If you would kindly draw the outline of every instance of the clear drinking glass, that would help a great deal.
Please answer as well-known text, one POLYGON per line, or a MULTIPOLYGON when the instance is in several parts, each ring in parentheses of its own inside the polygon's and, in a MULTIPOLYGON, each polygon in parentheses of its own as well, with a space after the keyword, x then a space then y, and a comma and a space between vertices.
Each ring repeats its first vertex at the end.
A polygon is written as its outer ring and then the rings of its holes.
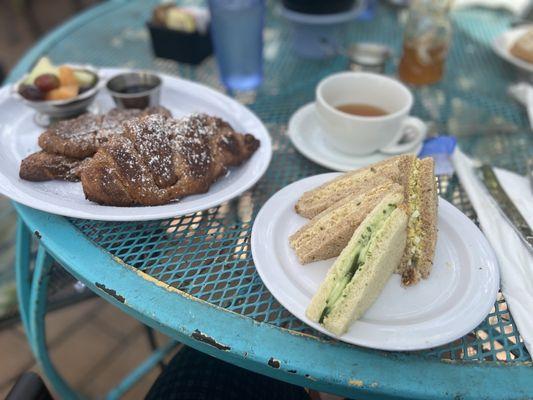
POLYGON ((224 85, 230 90, 252 90, 261 84, 263 76, 262 69, 262 57, 263 41, 262 36, 265 6, 264 0, 209 0, 209 6, 211 14, 211 34, 221 78, 224 85))

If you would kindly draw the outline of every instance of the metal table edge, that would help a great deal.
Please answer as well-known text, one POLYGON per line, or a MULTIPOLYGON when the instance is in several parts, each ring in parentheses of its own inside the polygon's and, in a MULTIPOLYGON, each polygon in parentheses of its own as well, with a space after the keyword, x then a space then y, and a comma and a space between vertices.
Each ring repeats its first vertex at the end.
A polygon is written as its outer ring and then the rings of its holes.
POLYGON ((51 254, 74 276, 100 295, 134 317, 183 343, 228 362, 272 377, 319 390, 332 391, 345 396, 386 395, 415 399, 433 399, 457 396, 461 398, 492 399, 522 398, 532 394, 525 392, 533 379, 532 363, 454 362, 430 359, 413 354, 391 353, 371 350, 339 343, 333 345, 312 337, 293 332, 234 313, 221 310, 217 307, 172 288, 116 260, 113 256, 97 246, 65 219, 15 203, 19 216, 51 254), (334 366, 345 373, 339 375, 334 382, 329 381, 328 367, 334 366), (159 308, 166 311, 156 315, 152 311, 159 308), (511 386, 517 390, 510 396, 508 390, 511 386), (281 344, 286 358, 279 356, 281 344), (63 246, 67 240, 70 247, 63 246))

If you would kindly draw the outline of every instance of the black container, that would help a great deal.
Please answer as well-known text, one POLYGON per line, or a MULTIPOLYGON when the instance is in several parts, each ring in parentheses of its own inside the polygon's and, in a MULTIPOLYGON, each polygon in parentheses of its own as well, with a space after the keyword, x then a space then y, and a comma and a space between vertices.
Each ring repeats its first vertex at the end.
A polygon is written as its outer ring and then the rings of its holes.
POLYGON ((153 51, 155 56, 173 60, 184 63, 196 65, 212 54, 212 44, 209 31, 203 34, 197 32, 191 33, 183 32, 156 25, 149 22, 147 26, 150 32, 153 51))
POLYGON ((351 9, 355 5, 355 0, 287 0, 283 0, 282 3, 288 9, 297 12, 308 14, 331 14, 345 12, 351 9))

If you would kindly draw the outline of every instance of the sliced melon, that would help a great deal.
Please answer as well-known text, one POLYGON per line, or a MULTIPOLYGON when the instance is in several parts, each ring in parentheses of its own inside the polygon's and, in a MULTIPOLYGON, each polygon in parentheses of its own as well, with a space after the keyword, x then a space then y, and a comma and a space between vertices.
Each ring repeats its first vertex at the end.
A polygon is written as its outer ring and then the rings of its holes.
POLYGON ((95 82, 95 76, 92 74, 86 71, 80 70, 74 70, 74 75, 80 87, 85 89, 89 88, 93 86, 95 82))
POLYGON ((35 79, 39 76, 43 74, 53 74, 59 77, 59 72, 58 68, 51 63, 50 59, 46 57, 42 57, 37 63, 24 81, 25 84, 33 84, 35 79))

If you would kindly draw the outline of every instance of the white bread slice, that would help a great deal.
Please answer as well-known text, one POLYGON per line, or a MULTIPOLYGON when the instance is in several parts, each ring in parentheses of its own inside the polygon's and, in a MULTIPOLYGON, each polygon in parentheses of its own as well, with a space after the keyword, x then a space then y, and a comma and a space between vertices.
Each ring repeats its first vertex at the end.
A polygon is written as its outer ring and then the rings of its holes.
MULTIPOLYGON (((401 207, 396 209, 390 214, 377 232, 373 234, 364 265, 360 266, 353 277, 344 289, 341 296, 323 322, 325 328, 337 335, 342 335, 351 323, 362 315, 373 303, 400 262, 405 249, 407 218, 405 211, 401 207)), ((400 204, 403 198, 401 194, 395 193, 384 198, 365 219, 356 230, 350 241, 335 262, 306 310, 306 314, 312 321, 319 322, 331 292, 337 283, 349 270, 353 261, 353 250, 358 244, 359 239, 369 226, 373 224, 390 204, 400 204)))
POLYGON ((296 212, 306 218, 312 218, 347 196, 354 193, 360 193, 368 191, 375 187, 383 184, 390 180, 397 182, 404 183, 401 171, 413 163, 415 156, 409 155, 399 155, 361 169, 356 170, 342 175, 337 178, 303 194, 295 206, 296 212))
POLYGON ((411 173, 408 187, 407 201, 409 219, 408 226, 408 236, 406 250, 398 270, 402 277, 402 285, 409 286, 418 283, 421 278, 426 279, 430 274, 432 267, 437 237, 437 226, 438 198, 436 182, 434 174, 434 161, 430 157, 416 161, 411 173))
POLYGON ((398 184, 389 182, 374 188, 365 193, 349 195, 318 215, 292 235, 289 239, 290 245, 294 249, 301 264, 337 257, 346 246, 358 226, 385 196, 395 193, 403 193, 403 187, 398 184))

